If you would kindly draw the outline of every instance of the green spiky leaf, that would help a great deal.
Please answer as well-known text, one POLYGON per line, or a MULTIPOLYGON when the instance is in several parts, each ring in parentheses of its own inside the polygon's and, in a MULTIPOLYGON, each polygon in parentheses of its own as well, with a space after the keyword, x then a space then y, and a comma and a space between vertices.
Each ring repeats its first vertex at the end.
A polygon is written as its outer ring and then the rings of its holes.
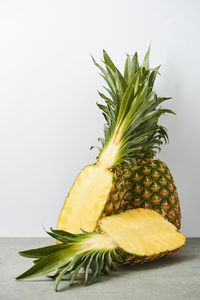
POLYGON ((152 70, 149 65, 150 49, 150 45, 144 57, 143 63, 140 66, 137 51, 133 56, 127 55, 124 68, 124 75, 119 71, 105 50, 103 52, 105 68, 100 65, 93 59, 94 64, 99 68, 101 75, 109 86, 105 88, 109 95, 99 92, 100 97, 105 101, 105 105, 100 103, 97 104, 101 111, 106 121, 104 128, 104 139, 100 140, 102 145, 99 150, 99 154, 98 159, 101 160, 104 153, 111 143, 114 143, 117 134, 120 132, 120 136, 118 139, 118 150, 108 167, 112 167, 124 161, 128 161, 142 157, 153 157, 161 148, 161 144, 168 142, 168 138, 166 130, 161 130, 162 127, 158 123, 160 116, 166 113, 174 113, 173 111, 159 107, 161 103, 172 98, 166 97, 158 97, 153 88, 156 78, 159 73, 160 65, 152 70), (140 144, 138 142, 141 133, 140 144))
POLYGON ((83 269, 84 274, 83 278, 83 282, 86 286, 97 280, 101 273, 109 273, 115 270, 114 263, 120 262, 121 258, 119 250, 114 247, 111 249, 90 249, 84 246, 84 242, 90 240, 90 238, 101 233, 90 233, 83 230, 81 234, 73 234, 60 230, 55 230, 51 228, 51 231, 47 233, 54 238, 64 242, 61 244, 18 252, 22 256, 32 258, 38 258, 32 262, 35 264, 29 269, 16 278, 17 280, 28 279, 43 275, 46 275, 50 278, 55 280, 54 285, 56 292, 59 284, 65 275, 70 274, 70 286, 78 279, 79 270, 83 269), (54 270, 55 274, 51 275, 54 270))

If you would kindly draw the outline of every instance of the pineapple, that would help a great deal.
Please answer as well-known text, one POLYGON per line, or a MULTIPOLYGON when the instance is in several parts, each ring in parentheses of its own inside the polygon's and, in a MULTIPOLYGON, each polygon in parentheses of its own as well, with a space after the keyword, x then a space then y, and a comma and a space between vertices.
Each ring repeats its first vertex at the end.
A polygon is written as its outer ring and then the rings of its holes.
POLYGON ((104 50, 103 53, 105 69, 93 59, 95 65, 100 69, 101 73, 107 84, 105 88, 107 94, 99 93, 105 104, 97 104, 101 110, 106 121, 104 128, 104 138, 99 139, 102 145, 99 149, 99 154, 95 163, 85 167, 76 179, 66 199, 57 222, 57 229, 76 234, 81 233, 81 229, 91 233, 96 230, 98 222, 101 218, 136 208, 150 208, 159 213, 179 229, 181 216, 179 200, 173 178, 166 164, 155 158, 156 151, 161 149, 161 145, 169 139, 165 128, 158 124, 159 117, 166 113, 173 113, 173 111, 159 107, 161 103, 171 98, 159 97, 152 89, 160 66, 150 70, 149 63, 149 57, 150 49, 148 49, 143 62, 140 66, 136 52, 132 58, 127 54, 123 76, 104 50))
POLYGON ((139 209, 128 210, 119 214, 105 217, 99 220, 98 225, 98 232, 89 233, 84 231, 82 234, 74 234, 64 231, 51 229, 49 235, 63 243, 61 244, 20 252, 22 256, 28 257, 36 259, 33 267, 16 278, 19 279, 32 278, 56 271, 55 275, 50 275, 51 278, 55 279, 55 290, 57 290, 59 283, 65 274, 71 274, 70 285, 81 276, 79 272, 81 268, 84 270, 82 278, 85 284, 89 284, 98 278, 101 273, 108 273, 116 268, 114 263, 123 264, 129 264, 142 263, 153 260, 171 254, 182 247, 185 243, 185 238, 183 234, 178 232, 176 227, 165 219, 158 213, 151 209, 137 208, 139 209))
POLYGON ((95 163, 84 168, 76 179, 67 197, 59 217, 56 230, 47 233, 57 240, 59 244, 37 249, 19 252, 22 256, 34 258, 34 266, 16 278, 19 279, 30 278, 50 273, 56 271, 54 275, 48 275, 55 280, 55 291, 64 275, 69 274, 71 284, 81 277, 85 284, 89 284, 96 280, 102 272, 107 273, 116 269, 116 264, 135 264, 154 260, 177 251, 185 244, 185 236, 179 232, 181 215, 179 200, 173 178, 166 164, 155 158, 156 151, 161 149, 161 145, 169 139, 165 128, 158 124, 159 117, 165 113, 174 113, 170 110, 158 107, 161 103, 171 98, 158 97, 152 89, 160 66, 154 69, 149 69, 149 48, 141 65, 139 65, 137 53, 131 58, 128 54, 125 64, 124 75, 117 69, 106 52, 103 52, 105 68, 101 66, 93 59, 96 66, 100 69, 101 73, 107 84, 106 90, 108 95, 98 92, 104 100, 106 105, 98 104, 106 121, 104 129, 104 139, 99 139, 102 145, 95 163), (80 270, 84 270, 80 276, 80 270))

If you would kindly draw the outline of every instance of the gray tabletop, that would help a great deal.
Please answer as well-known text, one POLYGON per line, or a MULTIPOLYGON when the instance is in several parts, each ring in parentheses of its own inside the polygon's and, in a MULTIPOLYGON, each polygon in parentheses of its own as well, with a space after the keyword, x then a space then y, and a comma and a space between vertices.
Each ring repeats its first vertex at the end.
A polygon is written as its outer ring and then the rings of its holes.
POLYGON ((156 300, 175 299, 200 300, 200 238, 188 238, 185 247, 178 252, 168 257, 163 258, 158 261, 142 265, 121 267, 119 272, 115 272, 112 274, 102 276, 99 281, 90 286, 85 287, 78 284, 72 287, 68 287, 68 281, 62 281, 59 286, 59 292, 54 292, 53 282, 47 278, 43 277, 34 280, 16 281, 14 278, 32 265, 31 259, 24 258, 20 257, 17 253, 22 250, 50 245, 53 241, 48 238, 0 238, 0 268, 1 272, 0 281, 0 300, 20 299, 31 300, 49 299, 56 300, 69 299, 73 300, 77 299, 82 300, 88 299, 96 300, 129 299, 136 300, 151 299, 156 300))

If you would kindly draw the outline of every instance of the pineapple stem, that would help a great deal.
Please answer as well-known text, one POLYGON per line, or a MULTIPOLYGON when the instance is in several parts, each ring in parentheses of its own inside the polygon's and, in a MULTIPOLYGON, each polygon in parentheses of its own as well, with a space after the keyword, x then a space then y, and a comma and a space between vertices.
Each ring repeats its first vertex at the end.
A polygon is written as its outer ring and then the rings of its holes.
POLYGON ((118 159, 120 147, 121 145, 121 131, 118 127, 110 141, 104 149, 101 154, 98 160, 98 163, 106 168, 110 168, 111 166, 115 165, 118 159))

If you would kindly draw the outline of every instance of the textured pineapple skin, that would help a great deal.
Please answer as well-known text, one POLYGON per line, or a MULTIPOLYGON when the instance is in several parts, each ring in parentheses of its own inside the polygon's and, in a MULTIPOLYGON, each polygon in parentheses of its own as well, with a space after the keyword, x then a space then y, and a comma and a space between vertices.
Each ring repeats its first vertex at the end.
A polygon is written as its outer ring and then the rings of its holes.
POLYGON ((123 255, 121 251, 122 261, 120 264, 121 265, 129 265, 142 264, 147 262, 151 262, 155 260, 157 260, 165 256, 168 256, 181 249, 184 245, 171 251, 167 251, 157 254, 149 256, 139 256, 127 253, 123 251, 123 255))
POLYGON ((142 208, 148 208, 156 211, 179 229, 181 225, 181 219, 180 204, 175 184, 169 169, 164 162, 159 160, 145 159, 138 159, 136 165, 124 163, 110 170, 113 174, 113 182, 111 190, 109 194, 108 199, 100 217, 101 218, 111 215, 120 213, 129 209, 142 208))

